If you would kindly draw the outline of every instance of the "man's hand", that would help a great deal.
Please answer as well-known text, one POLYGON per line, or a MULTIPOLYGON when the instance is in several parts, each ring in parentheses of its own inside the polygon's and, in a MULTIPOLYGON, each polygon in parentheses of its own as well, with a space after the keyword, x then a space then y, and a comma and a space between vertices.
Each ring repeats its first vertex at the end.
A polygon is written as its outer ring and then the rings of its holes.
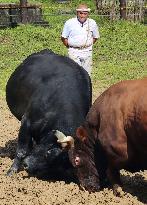
POLYGON ((69 47, 68 43, 68 39, 66 38, 61 37, 61 39, 64 45, 68 48, 69 47))
POLYGON ((97 38, 93 38, 93 45, 97 40, 97 38))

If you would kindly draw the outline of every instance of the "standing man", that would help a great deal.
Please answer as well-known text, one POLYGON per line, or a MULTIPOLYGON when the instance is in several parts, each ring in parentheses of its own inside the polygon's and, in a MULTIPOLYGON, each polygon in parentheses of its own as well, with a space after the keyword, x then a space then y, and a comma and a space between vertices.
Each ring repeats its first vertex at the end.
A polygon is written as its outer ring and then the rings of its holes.
POLYGON ((98 27, 96 23, 93 19, 88 18, 89 12, 90 12, 90 8, 88 8, 86 4, 80 4, 76 10, 77 12, 77 17, 67 20, 65 23, 62 34, 61 39, 63 43, 68 49, 68 56, 80 65, 91 75, 92 63, 92 49, 93 45, 100 36, 99 34, 98 27))

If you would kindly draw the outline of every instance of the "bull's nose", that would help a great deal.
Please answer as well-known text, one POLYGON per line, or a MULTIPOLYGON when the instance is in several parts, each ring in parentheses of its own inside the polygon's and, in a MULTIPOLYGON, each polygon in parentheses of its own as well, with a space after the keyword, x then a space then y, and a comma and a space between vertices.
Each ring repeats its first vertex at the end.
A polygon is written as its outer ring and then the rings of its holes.
POLYGON ((29 169, 29 167, 28 166, 24 164, 24 170, 28 171, 29 169))
POLYGON ((27 170, 27 172, 29 168, 27 164, 25 163, 23 163, 24 170, 27 170))

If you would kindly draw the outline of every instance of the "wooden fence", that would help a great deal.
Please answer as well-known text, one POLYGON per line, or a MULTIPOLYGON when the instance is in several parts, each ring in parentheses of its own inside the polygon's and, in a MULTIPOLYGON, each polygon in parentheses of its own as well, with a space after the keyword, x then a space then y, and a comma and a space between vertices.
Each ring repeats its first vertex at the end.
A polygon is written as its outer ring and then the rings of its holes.
MULTIPOLYGON (((68 11, 61 11, 56 14, 49 14, 45 15, 41 6, 42 5, 32 5, 27 3, 24 5, 16 4, 10 3, 12 4, 0 4, 0 27, 9 27, 7 26, 13 27, 18 24, 21 23, 33 23, 37 25, 39 25, 48 26, 48 22, 43 20, 45 16, 56 15, 63 15, 68 13, 66 12, 68 11)), ((94 13, 102 17, 107 17, 112 20, 120 19, 120 11, 121 13, 120 6, 120 0, 95 0, 96 4, 96 10, 94 13)), ((144 22, 145 16, 146 13, 147 15, 147 5, 145 5, 145 0, 125 0, 125 6, 123 6, 123 13, 125 10, 126 18, 127 19, 137 21, 144 22)), ((67 14, 73 14, 73 10, 72 10, 67 14)), ((26 0, 22 0, 26 2, 28 1, 26 0)))
POLYGON ((125 0, 125 5, 123 5, 123 8, 120 8, 120 0, 95 0, 96 4, 97 11, 98 15, 104 15, 110 17, 110 19, 114 20, 115 19, 119 19, 120 17, 120 11, 121 9, 125 11, 126 15, 126 19, 136 21, 144 21, 145 13, 146 15, 147 5, 147 1, 145 0, 125 0))
POLYGON ((48 26, 48 22, 47 22, 43 20, 42 7, 41 5, 31 4, 21 5, 17 3, 6 3, 4 4, 0 3, 0 28, 10 27, 14 27, 21 23, 24 24, 28 23, 31 24, 39 25, 48 26))

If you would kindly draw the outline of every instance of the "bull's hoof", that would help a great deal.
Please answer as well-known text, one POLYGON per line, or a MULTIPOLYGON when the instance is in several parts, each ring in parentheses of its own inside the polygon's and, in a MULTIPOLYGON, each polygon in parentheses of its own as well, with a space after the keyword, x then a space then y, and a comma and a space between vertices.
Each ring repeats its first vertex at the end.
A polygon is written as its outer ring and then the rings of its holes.
POLYGON ((121 187, 122 186, 116 185, 114 185, 113 188, 113 192, 115 196, 120 197, 124 196, 124 193, 121 187))
POLYGON ((6 175, 7 176, 12 176, 18 172, 18 169, 11 167, 8 171, 6 175))
POLYGON ((80 185, 80 190, 85 191, 89 191, 87 192, 92 193, 99 192, 101 190, 100 186, 94 187, 87 187, 85 188, 84 186, 80 185))

